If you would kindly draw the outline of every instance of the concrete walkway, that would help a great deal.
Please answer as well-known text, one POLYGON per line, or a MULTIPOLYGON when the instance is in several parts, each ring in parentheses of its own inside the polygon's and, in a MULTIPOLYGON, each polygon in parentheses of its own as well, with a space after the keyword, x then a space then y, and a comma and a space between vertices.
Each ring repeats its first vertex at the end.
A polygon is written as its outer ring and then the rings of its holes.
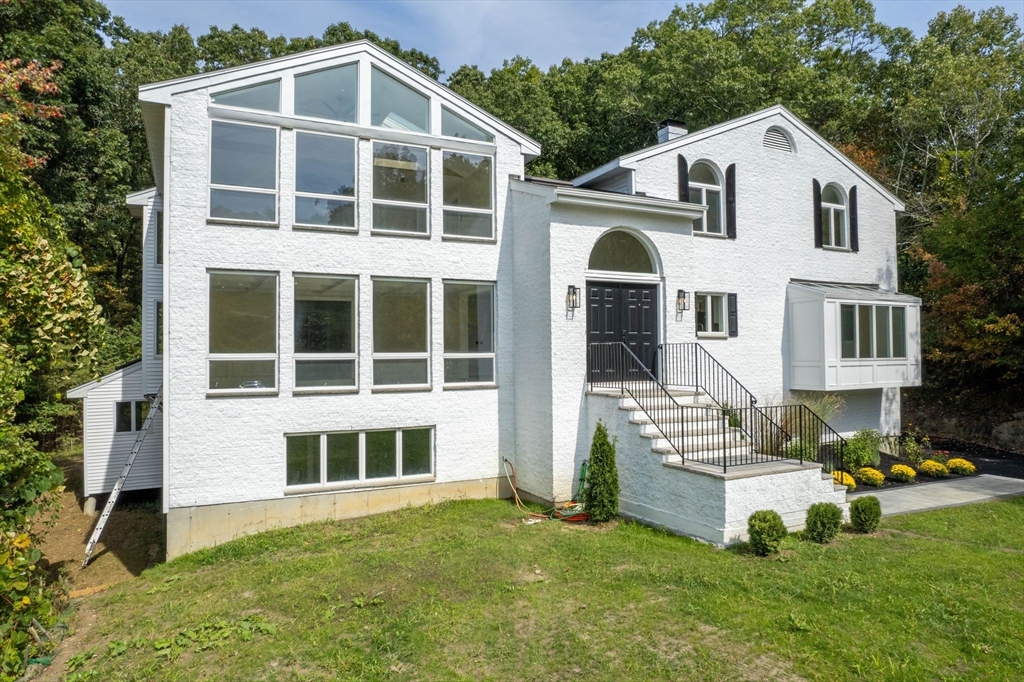
POLYGON ((877 490, 864 487, 848 496, 850 500, 863 495, 874 495, 879 499, 883 516, 888 516, 957 506, 1017 495, 1024 495, 1024 480, 986 474, 974 477, 877 490))

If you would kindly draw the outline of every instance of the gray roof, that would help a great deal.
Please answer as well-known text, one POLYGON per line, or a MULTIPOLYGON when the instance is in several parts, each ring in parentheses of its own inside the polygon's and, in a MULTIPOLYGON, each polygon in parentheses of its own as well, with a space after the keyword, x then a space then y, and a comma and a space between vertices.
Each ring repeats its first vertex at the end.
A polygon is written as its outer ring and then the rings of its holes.
POLYGON ((921 300, 911 295, 882 289, 876 284, 846 283, 791 279, 789 284, 813 291, 822 295, 827 299, 844 299, 877 301, 900 302, 911 304, 920 304, 921 300))

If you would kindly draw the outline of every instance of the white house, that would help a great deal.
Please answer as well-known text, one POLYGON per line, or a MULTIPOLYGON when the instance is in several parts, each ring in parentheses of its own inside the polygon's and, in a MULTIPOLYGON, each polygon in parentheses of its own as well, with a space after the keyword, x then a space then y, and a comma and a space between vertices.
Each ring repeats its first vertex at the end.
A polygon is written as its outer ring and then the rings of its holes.
MULTIPOLYGON (((618 436, 623 512, 723 544, 742 537, 749 511, 772 506, 796 527, 809 503, 846 500, 825 471, 841 465, 843 436, 865 426, 892 433, 900 428, 899 388, 920 384, 919 300, 896 293, 895 197, 781 106, 691 133, 668 121, 657 145, 612 161, 570 183, 524 177, 524 164, 541 153, 535 142, 369 42, 362 41, 146 86, 139 91, 157 188, 129 196, 129 205, 142 218, 144 247, 143 347, 140 364, 69 393, 85 400, 86 471, 116 472, 132 444, 114 423, 124 408, 163 388, 164 406, 152 439, 161 445, 128 480, 162 488, 169 557, 264 529, 313 519, 344 518, 444 498, 508 496, 507 459, 521 494, 549 502, 569 499, 598 417, 618 436), (799 405, 777 406, 790 391, 841 391, 848 408, 829 428, 799 405)), ((87 495, 108 491, 114 482, 108 473, 87 483, 87 495)))

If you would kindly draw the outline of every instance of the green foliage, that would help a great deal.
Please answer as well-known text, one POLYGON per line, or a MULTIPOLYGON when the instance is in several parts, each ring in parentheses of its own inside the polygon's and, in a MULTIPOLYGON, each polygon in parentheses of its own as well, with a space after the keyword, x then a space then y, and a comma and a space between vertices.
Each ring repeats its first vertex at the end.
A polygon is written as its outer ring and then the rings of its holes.
POLYGON ((819 452, 819 445, 812 440, 798 437, 789 442, 784 449, 784 457, 792 459, 798 459, 807 462, 813 462, 817 461, 819 452))
POLYGON ((618 514, 619 494, 619 483, 615 455, 615 443, 610 440, 605 425, 599 420, 596 426, 592 442, 584 498, 584 507, 592 521, 601 522, 610 520, 618 514))
POLYGON ((804 534, 807 538, 817 543, 826 544, 830 542, 838 535, 842 525, 842 511, 836 504, 827 502, 811 504, 807 512, 804 534))
MULTIPOLYGON (((8 682, 19 677, 23 671, 24 660, 28 657, 47 653, 52 649, 49 643, 37 644, 30 632, 34 619, 49 626, 56 617, 56 602, 61 595, 47 584, 46 576, 39 566, 41 556, 29 533, 0 532, 0 681, 8 682)), ((0 441, 0 450, 5 445, 0 441)))
POLYGON ((878 498, 874 496, 858 496, 850 504, 850 515, 853 528, 857 531, 863 533, 871 533, 877 528, 881 520, 881 507, 878 498))
POLYGON ((778 552, 781 543, 787 534, 786 528, 779 514, 773 510, 760 510, 753 513, 748 520, 748 532, 750 548, 759 556, 767 556, 778 552))
POLYGON ((863 429, 855 433, 852 438, 848 439, 844 454, 845 462, 848 468, 855 471, 860 468, 879 465, 880 459, 881 434, 875 429, 863 429))
POLYGON ((903 437, 901 447, 901 453, 904 458, 914 466, 918 466, 924 459, 924 452, 921 446, 915 438, 913 434, 908 433, 903 437))

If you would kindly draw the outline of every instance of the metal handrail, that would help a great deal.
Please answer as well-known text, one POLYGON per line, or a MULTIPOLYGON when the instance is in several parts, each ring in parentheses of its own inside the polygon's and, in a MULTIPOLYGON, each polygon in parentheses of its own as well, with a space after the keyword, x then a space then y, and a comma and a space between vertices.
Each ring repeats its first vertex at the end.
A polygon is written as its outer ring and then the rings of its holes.
POLYGON ((659 344, 655 354, 655 365, 658 369, 663 383, 667 385, 690 386, 703 391, 712 400, 721 407, 754 407, 757 403, 756 397, 710 353, 698 342, 659 344))

